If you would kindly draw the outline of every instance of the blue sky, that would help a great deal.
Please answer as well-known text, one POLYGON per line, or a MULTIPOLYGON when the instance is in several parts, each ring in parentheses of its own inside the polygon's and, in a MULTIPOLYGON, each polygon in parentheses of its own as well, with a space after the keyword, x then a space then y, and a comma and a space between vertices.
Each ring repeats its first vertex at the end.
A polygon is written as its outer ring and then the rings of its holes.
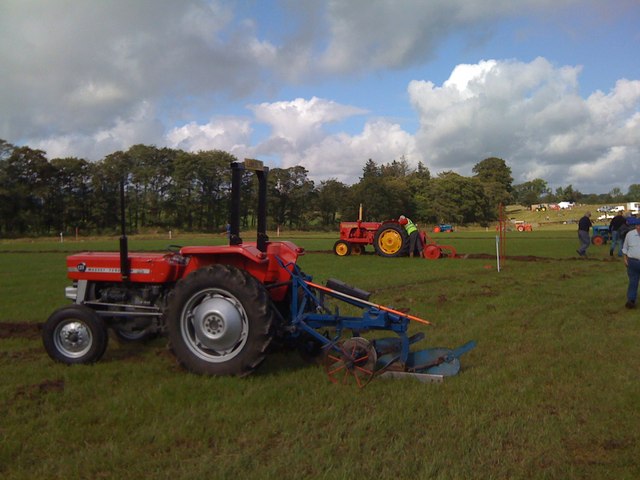
POLYGON ((470 176, 473 165, 491 155, 503 158, 512 169, 515 184, 541 177, 553 188, 570 185, 584 193, 603 193, 639 182, 640 132, 640 2, 636 0, 260 0, 235 1, 213 0, 110 0, 3 0, 0 11, 0 139, 45 150, 49 158, 75 156, 93 160, 138 143, 192 150, 223 149, 241 158, 248 156, 265 159, 271 166, 303 165, 316 183, 332 177, 349 184, 357 181, 367 158, 383 164, 402 157, 415 167, 420 161, 435 175, 448 169, 470 176))

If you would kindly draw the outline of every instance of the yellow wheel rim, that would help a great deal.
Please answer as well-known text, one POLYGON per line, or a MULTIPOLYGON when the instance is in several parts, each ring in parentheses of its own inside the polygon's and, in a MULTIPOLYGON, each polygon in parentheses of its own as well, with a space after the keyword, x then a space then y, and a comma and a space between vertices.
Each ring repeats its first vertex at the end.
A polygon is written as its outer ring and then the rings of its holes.
POLYGON ((348 254, 349 250, 348 245, 345 243, 340 243, 335 246, 335 253, 339 256, 345 256, 348 254))
POLYGON ((402 237, 396 230, 390 229, 382 232, 378 240, 378 245, 381 251, 387 255, 391 255, 395 254, 400 251, 403 241, 402 237))

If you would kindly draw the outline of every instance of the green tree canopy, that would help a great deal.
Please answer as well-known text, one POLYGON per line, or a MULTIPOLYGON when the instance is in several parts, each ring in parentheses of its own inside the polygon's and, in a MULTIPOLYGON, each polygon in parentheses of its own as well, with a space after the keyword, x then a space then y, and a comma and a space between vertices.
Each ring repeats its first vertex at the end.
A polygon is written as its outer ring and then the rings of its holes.
POLYGON ((550 189, 548 187, 547 182, 538 178, 531 181, 526 182, 514 186, 513 192, 515 201, 520 204, 528 206, 535 204, 540 203, 542 198, 550 193, 550 189))
POLYGON ((330 179, 321 182, 317 190, 316 203, 322 225, 335 227, 337 220, 337 216, 344 211, 344 207, 350 202, 349 187, 343 183, 334 179, 330 179))
POLYGON ((51 198, 53 203, 52 208, 55 212, 54 219, 54 227, 61 232, 71 231, 77 228, 83 231, 91 224, 91 176, 92 164, 83 159, 72 157, 52 159, 51 164, 55 172, 53 180, 51 198))
POLYGON ((487 196, 490 202, 497 208, 499 204, 507 205, 512 202, 513 197, 512 194, 513 189, 512 185, 513 179, 511 175, 511 169, 504 160, 496 157, 491 157, 483 160, 474 166, 472 170, 478 180, 483 184, 487 196))
POLYGON ((415 214, 415 207, 412 199, 407 176, 408 168, 404 160, 379 167, 370 159, 366 164, 360 181, 351 187, 352 195, 352 203, 344 214, 354 221, 358 214, 359 205, 363 204, 365 219, 369 221, 381 221, 398 217, 403 214, 413 218, 415 214))
MULTIPOLYGON (((184 229, 190 231, 223 232, 228 219, 230 198, 230 163, 238 160, 232 154, 219 150, 202 151, 195 153, 140 144, 123 151, 114 152, 95 162, 73 157, 47 160, 45 152, 27 147, 17 147, 0 138, 0 236, 72 233, 77 226, 82 233, 116 233, 120 228, 120 183, 125 182, 128 230, 133 232, 146 228, 184 229)), ((514 201, 525 205, 562 200, 598 203, 636 201, 640 200, 640 184, 631 184, 625 196, 617 187, 607 194, 583 194, 569 185, 551 193, 544 179, 537 179, 514 186, 510 168, 503 159, 495 157, 486 158, 475 165, 472 177, 465 177, 453 172, 440 172, 435 178, 421 162, 414 169, 403 156, 379 165, 372 158, 365 161, 359 181, 350 187, 332 178, 316 186, 305 167, 271 168, 267 190, 268 204, 268 227, 282 226, 299 229, 316 228, 335 228, 338 220, 356 220, 360 204, 364 206, 364 221, 382 221, 405 214, 417 222, 486 223, 497 218, 497 204, 514 201)), ((242 180, 241 227, 255 227, 257 202, 257 182, 247 171, 242 180)))
POLYGON ((8 148, 5 144, 3 156, 9 154, 2 164, 0 193, 3 197, 2 215, 6 231, 22 234, 31 232, 39 234, 45 233, 51 226, 52 216, 49 199, 51 192, 51 183, 55 172, 47 159, 44 151, 32 149, 28 147, 18 147, 8 148))
POLYGON ((626 197, 626 200, 630 202, 636 201, 640 201, 640 184, 631 184, 628 189, 626 197))
POLYGON ((450 171, 440 173, 437 178, 432 180, 431 189, 428 196, 433 220, 437 222, 452 222, 462 224, 473 222, 484 224, 495 219, 495 210, 480 179, 464 177, 456 173, 450 171))
POLYGON ((276 224, 293 228, 306 228, 306 221, 311 207, 315 202, 314 182, 308 179, 308 171, 301 165, 284 169, 276 168, 270 170, 268 179, 270 199, 268 208, 276 224))

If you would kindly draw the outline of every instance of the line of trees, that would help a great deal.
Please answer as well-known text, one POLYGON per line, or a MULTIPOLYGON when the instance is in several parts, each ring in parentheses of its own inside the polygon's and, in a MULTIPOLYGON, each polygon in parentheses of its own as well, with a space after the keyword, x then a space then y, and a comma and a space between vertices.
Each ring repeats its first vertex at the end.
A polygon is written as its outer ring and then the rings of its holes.
MULTIPOLYGON (((44 151, 12 145, 0 139, 0 237, 70 234, 78 229, 83 234, 117 233, 119 224, 119 190, 121 181, 125 182, 128 227, 131 233, 154 229, 211 232, 224 232, 228 221, 230 194, 230 162, 238 160, 232 155, 220 150, 192 152, 138 144, 125 151, 114 152, 96 163, 72 157, 48 160, 44 151)), ((333 179, 314 184, 304 167, 271 168, 268 179, 268 228, 335 230, 340 220, 356 220, 360 203, 364 205, 366 221, 384 220, 404 214, 421 223, 487 224, 497 218, 497 206, 515 201, 528 204, 563 200, 578 201, 587 197, 569 186, 552 193, 542 179, 513 186, 510 169, 502 159, 492 157, 475 164, 471 178, 449 171, 441 172, 434 178, 423 164, 412 170, 404 157, 383 165, 368 159, 356 184, 348 185, 333 179)), ((257 191, 249 175, 243 184, 243 208, 241 220, 244 228, 254 227, 257 191)), ((635 195, 640 185, 632 185, 629 195, 635 195)), ((610 196, 596 200, 604 202, 619 200, 610 196)))

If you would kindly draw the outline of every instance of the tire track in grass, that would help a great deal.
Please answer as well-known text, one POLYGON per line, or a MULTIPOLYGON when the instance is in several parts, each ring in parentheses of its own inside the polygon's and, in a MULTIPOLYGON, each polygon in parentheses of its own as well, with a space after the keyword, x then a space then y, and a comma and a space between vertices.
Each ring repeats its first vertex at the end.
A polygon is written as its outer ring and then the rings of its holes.
POLYGON ((41 334, 42 324, 38 323, 22 322, 15 321, 17 322, 9 321, 11 322, 0 322, 0 339, 15 338, 35 339, 40 337, 41 334))

